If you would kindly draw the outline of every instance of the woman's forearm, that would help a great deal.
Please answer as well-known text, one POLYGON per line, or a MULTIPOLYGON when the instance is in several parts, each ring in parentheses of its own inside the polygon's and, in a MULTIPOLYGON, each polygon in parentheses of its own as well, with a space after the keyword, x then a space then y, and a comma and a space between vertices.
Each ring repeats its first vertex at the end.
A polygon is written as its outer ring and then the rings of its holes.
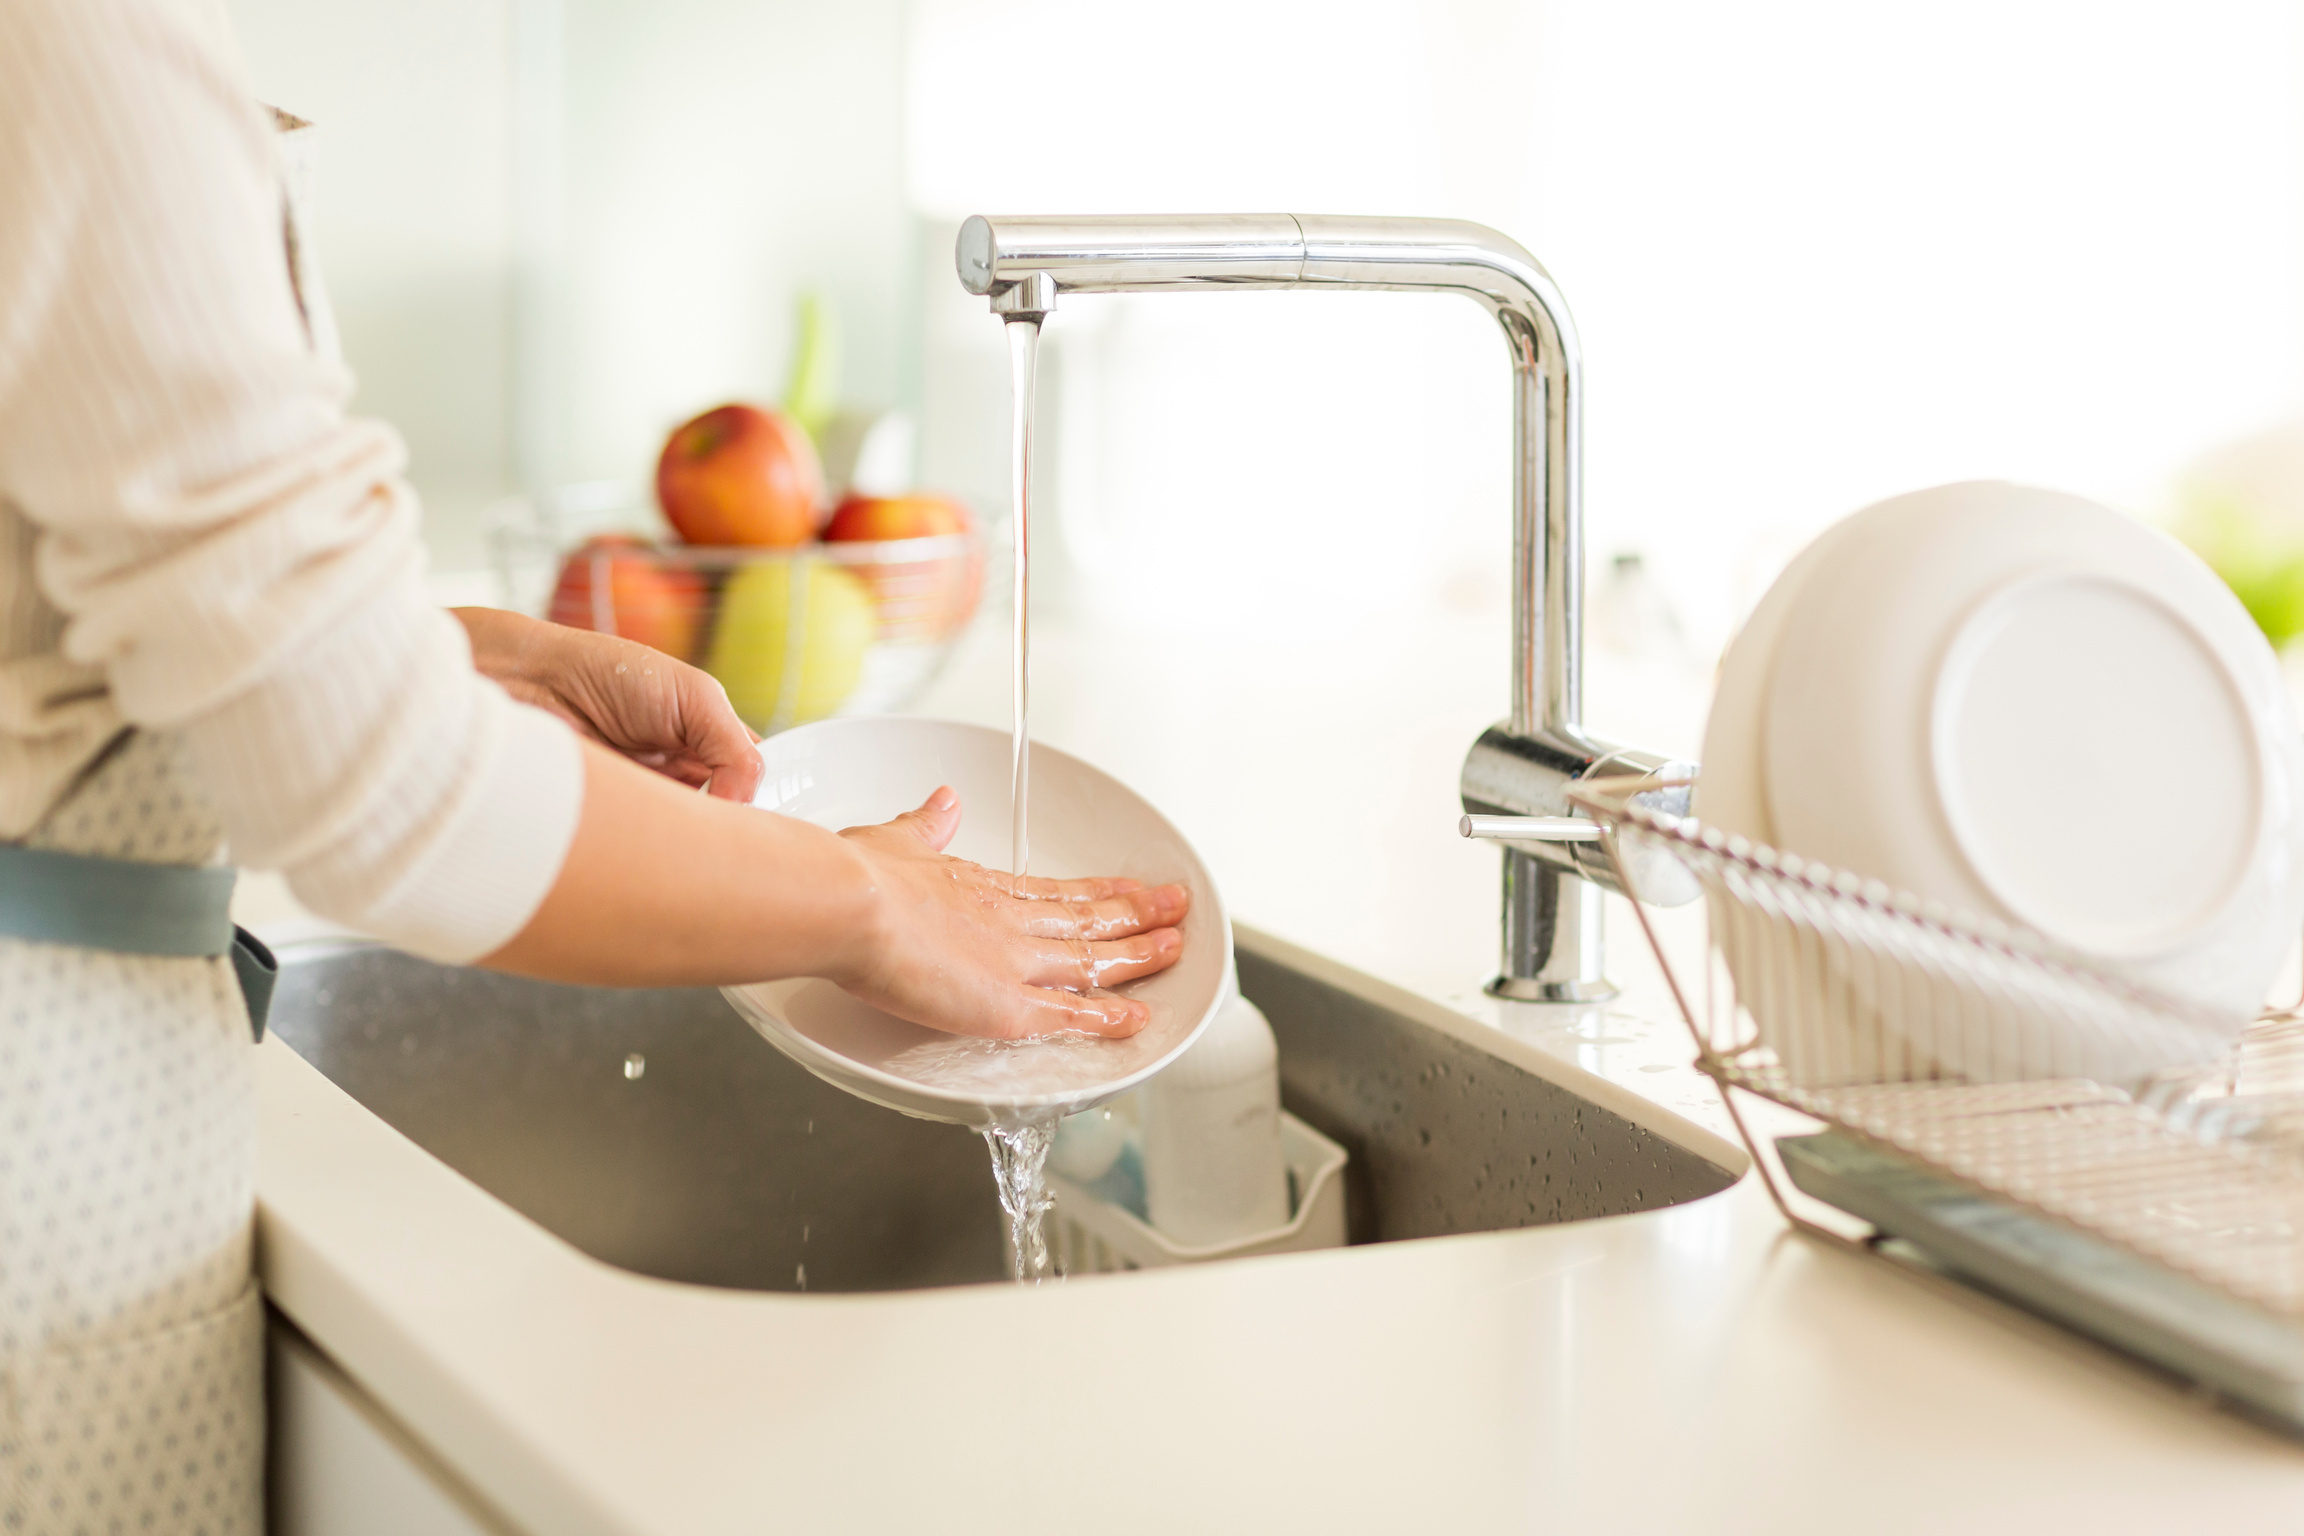
POLYGON ((1020 891, 1010 875, 943 855, 965 812, 953 790, 939 787, 921 806, 889 821, 835 832, 691 791, 587 742, 583 802, 572 846, 548 894, 523 931, 481 963, 493 968, 565 981, 617 985, 732 984, 806 975, 827 978, 869 1004, 931 1027, 971 1035, 1017 1038, 1077 1030, 1107 1035, 1131 1035, 1151 1018, 1148 1005, 1111 990, 1169 967, 1181 952, 1191 896, 1181 884, 1147 888, 1130 878, 1032 879, 1020 891))
POLYGON ((592 743, 584 744, 584 801, 578 829, 558 877, 533 918, 513 940, 480 962, 489 968, 569 982, 614 985, 718 985, 797 975, 841 975, 873 937, 879 900, 870 864, 850 843, 821 828, 688 790, 592 743))

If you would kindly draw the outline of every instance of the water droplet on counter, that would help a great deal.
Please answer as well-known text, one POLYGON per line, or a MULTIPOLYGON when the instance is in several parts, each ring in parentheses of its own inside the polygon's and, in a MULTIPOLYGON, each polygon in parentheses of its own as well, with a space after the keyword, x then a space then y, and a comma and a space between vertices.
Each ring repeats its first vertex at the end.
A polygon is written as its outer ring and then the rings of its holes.
POLYGON ((627 1055, 623 1063, 623 1074, 627 1081, 637 1081, 644 1076, 646 1069, 646 1061, 643 1054, 635 1052, 627 1055))
POLYGON ((802 1291, 807 1290, 807 1281, 805 1264, 796 1265, 796 1273, 795 1277, 797 1288, 802 1291))

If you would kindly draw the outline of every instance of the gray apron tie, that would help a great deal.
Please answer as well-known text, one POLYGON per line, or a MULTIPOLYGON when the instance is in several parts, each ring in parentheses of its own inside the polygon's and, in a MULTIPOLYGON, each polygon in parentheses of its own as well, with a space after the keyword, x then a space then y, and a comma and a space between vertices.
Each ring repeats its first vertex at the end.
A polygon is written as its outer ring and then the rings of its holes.
POLYGON ((0 936, 130 954, 175 957, 230 956, 248 1009, 254 1038, 261 1042, 278 970, 277 960, 259 939, 231 922, 229 905, 236 869, 154 864, 0 844, 0 936))

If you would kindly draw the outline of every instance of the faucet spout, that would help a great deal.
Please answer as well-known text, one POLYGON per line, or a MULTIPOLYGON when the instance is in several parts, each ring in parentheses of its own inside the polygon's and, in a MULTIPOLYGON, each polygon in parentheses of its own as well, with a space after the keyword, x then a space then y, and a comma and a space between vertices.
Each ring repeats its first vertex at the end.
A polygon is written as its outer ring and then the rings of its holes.
POLYGON ((1507 728, 1520 736, 1539 730, 1573 741, 1581 736, 1580 360, 1574 326, 1556 286, 1530 253, 1492 229, 1459 220, 1277 215, 969 218, 957 238, 956 262, 964 288, 1002 305, 1011 289, 1046 277, 1055 293, 1161 292, 1237 288, 1328 288, 1459 293, 1479 303, 1499 320, 1511 359, 1514 394, 1514 618, 1512 698, 1507 728))
MULTIPOLYGON (((1211 291, 1232 288, 1317 288, 1457 293, 1479 304, 1499 321, 1510 358, 1513 395, 1512 690, 1508 717, 1475 744, 1464 771, 1463 809, 1477 815, 1566 816, 1565 787, 1606 761, 1610 773, 1661 767, 1663 758, 1593 742, 1582 727, 1581 365, 1575 328, 1556 284, 1527 250, 1486 226, 1455 220, 1271 214, 969 218, 960 229, 955 253, 960 282, 1004 313, 1045 312, 1062 293, 1211 291)), ((1599 885, 1616 887, 1615 874, 1597 843, 1562 843, 1505 849, 1505 966, 1491 989, 1509 997, 1579 1002, 1613 993, 1601 974, 1599 885)))

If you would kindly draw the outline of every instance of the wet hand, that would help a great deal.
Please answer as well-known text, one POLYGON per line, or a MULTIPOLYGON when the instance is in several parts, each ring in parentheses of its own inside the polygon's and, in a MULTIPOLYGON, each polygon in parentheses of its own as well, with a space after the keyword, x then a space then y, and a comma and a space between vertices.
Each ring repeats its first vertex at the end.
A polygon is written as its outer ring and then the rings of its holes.
POLYGON ((715 797, 748 803, 763 773, 753 735, 730 707, 723 687, 707 673, 633 641, 552 624, 497 609, 451 609, 471 638, 476 667, 517 698, 557 714, 584 735, 684 784, 707 785, 715 797))
POLYGON ((1009 874, 942 854, 960 824, 960 800, 950 788, 939 788, 920 808, 883 824, 849 829, 840 834, 865 860, 874 887, 876 919, 828 979, 872 1005, 932 1028, 986 1038, 1024 1038, 1074 1031, 1119 1038, 1137 1033, 1151 1018, 1148 1006, 1107 989, 1167 969, 1182 953, 1181 921, 1189 908, 1189 893, 1181 884, 1150 888, 1130 879, 1030 880, 1019 895, 1009 874))

